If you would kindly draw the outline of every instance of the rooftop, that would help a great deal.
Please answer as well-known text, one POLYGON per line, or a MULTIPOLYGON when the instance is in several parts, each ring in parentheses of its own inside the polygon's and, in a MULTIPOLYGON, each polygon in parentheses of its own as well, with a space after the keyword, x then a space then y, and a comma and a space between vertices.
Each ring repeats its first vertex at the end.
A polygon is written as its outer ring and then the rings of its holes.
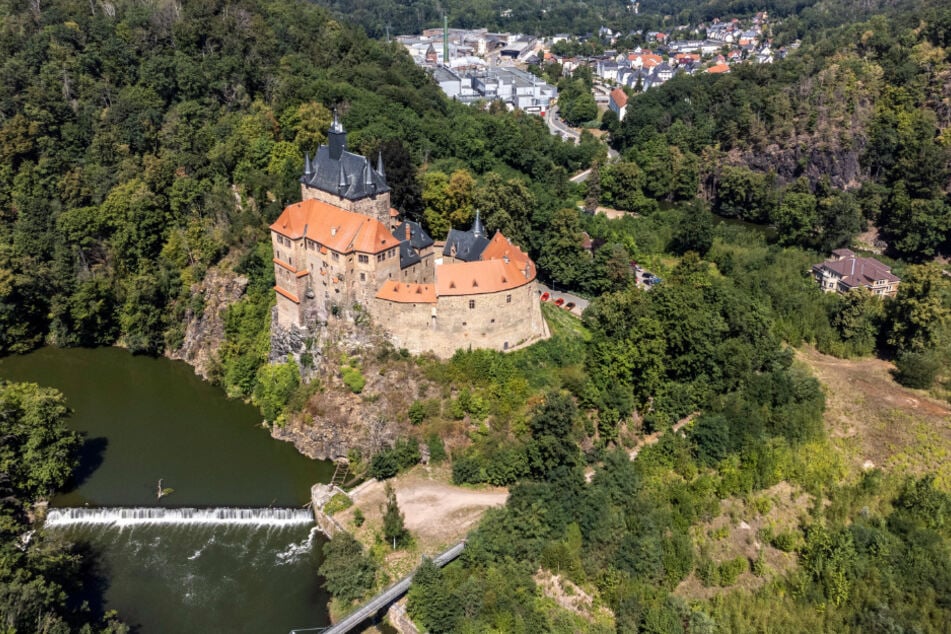
POLYGON ((341 209, 333 205, 313 199, 288 206, 270 227, 273 231, 292 239, 307 238, 340 253, 348 253, 354 251, 373 254, 398 246, 399 242, 382 223, 375 219, 341 209))

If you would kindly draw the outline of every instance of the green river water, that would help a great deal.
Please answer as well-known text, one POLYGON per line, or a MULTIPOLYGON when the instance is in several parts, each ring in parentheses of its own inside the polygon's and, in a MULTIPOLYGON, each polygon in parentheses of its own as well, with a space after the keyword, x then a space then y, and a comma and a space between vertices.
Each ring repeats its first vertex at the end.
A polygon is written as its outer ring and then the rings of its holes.
MULTIPOLYGON (((254 407, 227 398, 220 390, 198 379, 187 364, 132 355, 118 348, 68 349, 45 348, 27 355, 0 359, 0 379, 30 381, 61 390, 73 411, 69 425, 86 435, 77 485, 52 500, 57 507, 300 507, 309 501, 310 485, 330 478, 332 464, 306 459, 289 444, 273 440, 260 425, 260 415, 254 407), (156 492, 159 478, 174 492, 157 501, 156 492)), ((140 524, 123 527, 77 524, 57 528, 88 548, 97 557, 104 588, 91 589, 91 599, 101 593, 107 609, 116 609, 141 634, 208 632, 275 633, 327 624, 326 597, 316 573, 322 539, 308 524, 206 524, 183 521, 158 525, 140 524)))

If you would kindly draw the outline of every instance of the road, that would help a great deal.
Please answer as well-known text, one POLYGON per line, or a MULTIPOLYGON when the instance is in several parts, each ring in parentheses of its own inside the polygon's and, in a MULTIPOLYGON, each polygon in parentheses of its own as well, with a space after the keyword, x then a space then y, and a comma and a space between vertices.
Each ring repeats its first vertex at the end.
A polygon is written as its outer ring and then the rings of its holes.
POLYGON ((543 295, 547 292, 550 296, 548 302, 552 303, 560 298, 564 299, 565 304, 573 302, 575 305, 570 312, 575 315, 580 317, 583 312, 589 305, 589 300, 583 298, 566 292, 553 290, 546 285, 539 282, 538 287, 539 291, 543 295))
POLYGON ((567 126, 567 125, 558 115, 558 105, 553 105, 549 110, 546 116, 546 121, 551 133, 566 139, 570 138, 577 142, 580 140, 580 133, 567 126))

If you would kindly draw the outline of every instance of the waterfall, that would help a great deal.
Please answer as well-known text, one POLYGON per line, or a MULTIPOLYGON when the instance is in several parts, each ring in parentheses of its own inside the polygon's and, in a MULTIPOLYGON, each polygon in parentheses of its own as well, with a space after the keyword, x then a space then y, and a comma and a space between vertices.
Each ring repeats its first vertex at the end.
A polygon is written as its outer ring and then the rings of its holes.
POLYGON ((127 507, 129 508, 52 508, 47 512, 45 527, 61 527, 77 525, 93 525, 114 526, 119 528, 141 525, 237 525, 259 527, 277 527, 310 524, 314 522, 314 516, 309 509, 279 508, 232 508, 228 507, 199 509, 194 508, 127 507))

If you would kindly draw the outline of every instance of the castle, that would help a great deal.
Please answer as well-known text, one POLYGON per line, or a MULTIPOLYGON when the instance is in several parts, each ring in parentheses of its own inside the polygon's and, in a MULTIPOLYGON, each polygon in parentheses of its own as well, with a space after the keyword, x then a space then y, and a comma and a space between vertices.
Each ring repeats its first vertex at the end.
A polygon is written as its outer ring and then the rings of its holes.
POLYGON ((478 215, 469 231, 451 230, 441 251, 418 223, 401 219, 391 203, 381 155, 373 167, 367 158, 347 151, 346 133, 335 114, 328 135, 328 144, 320 146, 313 158, 305 154, 301 202, 288 206, 271 226, 278 324, 285 328, 312 329, 333 319, 355 319, 364 312, 385 329, 395 346, 416 354, 429 352, 446 359, 458 349, 479 348, 507 350, 550 336, 540 310, 534 261, 498 231, 490 240, 478 215))

